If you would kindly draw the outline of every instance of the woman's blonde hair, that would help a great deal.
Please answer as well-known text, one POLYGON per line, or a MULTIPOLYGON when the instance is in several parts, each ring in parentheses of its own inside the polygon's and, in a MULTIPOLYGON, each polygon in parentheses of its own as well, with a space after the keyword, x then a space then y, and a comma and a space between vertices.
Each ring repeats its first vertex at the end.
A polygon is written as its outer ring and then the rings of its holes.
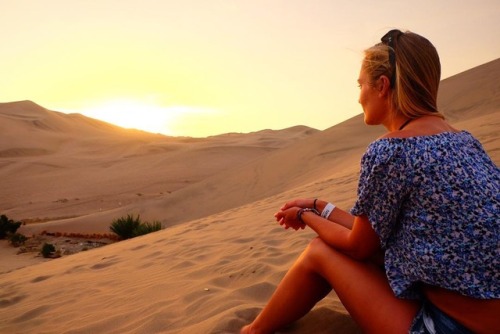
POLYGON ((387 76, 391 81, 392 95, 392 103, 395 110, 408 118, 412 119, 427 115, 432 115, 444 118, 437 108, 437 97, 440 80, 441 70, 439 57, 435 48, 426 38, 411 32, 401 32, 394 40, 392 48, 384 43, 379 43, 364 51, 365 56, 362 66, 372 85, 383 75, 387 76), (394 51, 395 67, 391 62, 389 53, 394 51))

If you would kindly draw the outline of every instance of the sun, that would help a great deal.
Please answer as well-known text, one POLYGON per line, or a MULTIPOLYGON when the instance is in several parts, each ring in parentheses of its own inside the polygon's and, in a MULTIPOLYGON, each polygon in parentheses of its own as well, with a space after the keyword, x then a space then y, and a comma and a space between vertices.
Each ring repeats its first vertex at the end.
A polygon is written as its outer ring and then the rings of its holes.
POLYGON ((152 133, 157 133, 169 136, 180 136, 203 137, 223 133, 223 129, 226 125, 225 118, 226 113, 222 109, 205 106, 199 106, 179 104, 164 105, 160 103, 153 98, 146 99, 122 98, 115 98, 96 102, 89 102, 80 107, 77 111, 73 108, 72 112, 78 112, 89 117, 117 125, 124 128, 141 130, 152 133))
POLYGON ((137 129, 153 133, 159 133, 167 135, 171 134, 170 127, 176 116, 176 112, 169 107, 164 107, 150 102, 124 98, 119 98, 95 103, 83 109, 81 113, 89 117, 97 119, 117 125, 121 127, 137 129))

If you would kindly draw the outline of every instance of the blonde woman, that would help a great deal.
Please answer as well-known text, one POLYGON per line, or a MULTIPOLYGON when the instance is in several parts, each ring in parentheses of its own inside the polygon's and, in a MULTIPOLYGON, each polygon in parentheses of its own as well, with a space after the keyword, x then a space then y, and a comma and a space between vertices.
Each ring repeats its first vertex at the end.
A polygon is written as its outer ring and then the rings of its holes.
POLYGON ((363 108, 365 124, 385 126, 387 133, 369 145, 362 159, 357 200, 349 213, 326 201, 315 199, 297 199, 287 202, 275 215, 280 225, 297 230, 307 227, 312 228, 317 234, 280 283, 267 305, 252 323, 242 328, 241 333, 272 333, 302 317, 333 289, 355 322, 367 333, 500 333, 499 235, 500 231, 500 171, 487 155, 478 141, 468 132, 455 129, 447 123, 437 109, 437 96, 440 79, 440 61, 434 46, 425 38, 414 33, 392 30, 382 37, 382 42, 366 50, 358 80, 360 91, 359 102, 363 108))

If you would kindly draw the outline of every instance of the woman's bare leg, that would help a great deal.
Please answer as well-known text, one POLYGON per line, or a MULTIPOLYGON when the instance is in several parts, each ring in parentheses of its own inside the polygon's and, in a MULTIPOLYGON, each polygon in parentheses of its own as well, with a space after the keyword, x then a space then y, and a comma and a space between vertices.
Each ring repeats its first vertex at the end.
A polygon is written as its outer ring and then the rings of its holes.
POLYGON ((243 328, 241 333, 272 333, 304 316, 309 310, 333 288, 352 317, 365 333, 406 333, 419 307, 418 303, 414 301, 402 300, 395 297, 389 286, 385 274, 376 266, 370 263, 357 261, 337 251, 326 244, 320 239, 316 237, 309 245, 282 280, 268 303, 256 319, 249 325, 243 328))
MULTIPOLYGON (((308 261, 304 258, 308 253, 304 252, 290 269, 280 283, 266 306, 253 322, 250 328, 254 328, 249 333, 271 333, 299 319, 310 311, 315 304, 323 298, 331 291, 331 287, 327 281, 320 276, 312 272, 304 270, 301 264, 308 261)), ((243 330, 242 333, 247 333, 243 330)))

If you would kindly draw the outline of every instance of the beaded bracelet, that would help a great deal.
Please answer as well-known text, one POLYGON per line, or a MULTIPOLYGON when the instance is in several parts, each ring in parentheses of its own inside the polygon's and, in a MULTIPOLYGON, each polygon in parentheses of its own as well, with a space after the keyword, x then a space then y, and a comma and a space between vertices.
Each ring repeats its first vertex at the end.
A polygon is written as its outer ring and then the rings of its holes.
POLYGON ((302 219, 302 217, 301 217, 304 212, 311 212, 319 216, 320 214, 318 210, 311 208, 302 208, 297 211, 297 218, 302 224, 306 224, 305 223, 302 219))

